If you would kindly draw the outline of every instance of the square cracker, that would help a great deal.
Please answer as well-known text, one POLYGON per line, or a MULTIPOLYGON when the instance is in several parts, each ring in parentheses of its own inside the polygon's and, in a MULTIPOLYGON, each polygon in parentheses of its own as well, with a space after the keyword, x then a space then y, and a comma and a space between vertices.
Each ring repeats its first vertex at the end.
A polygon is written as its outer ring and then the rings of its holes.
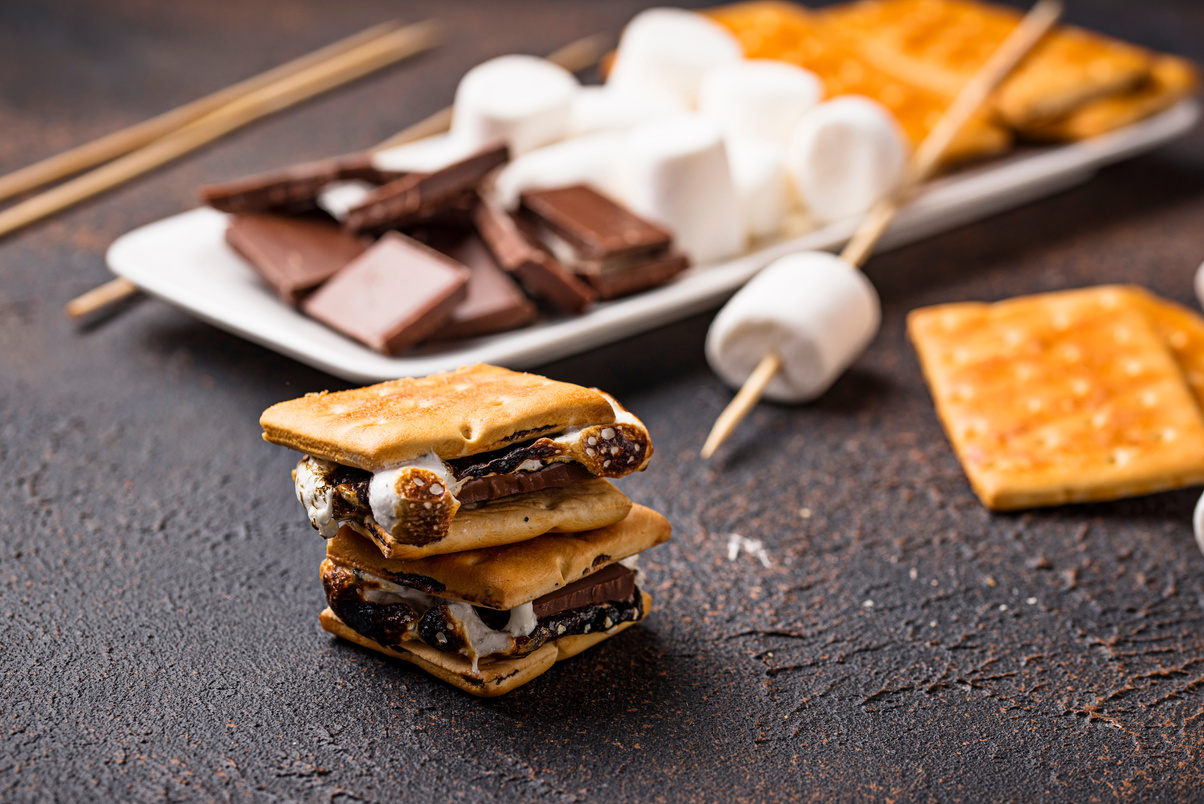
POLYGON ((481 364, 421 378, 404 378, 348 391, 314 393, 274 405, 260 416, 265 439, 326 460, 371 471, 384 470, 432 451, 443 460, 491 451, 539 434, 559 432, 567 427, 612 423, 616 412, 607 397, 596 390, 497 367, 481 364))
POLYGON ((964 303, 944 305, 913 311, 907 327, 915 345, 939 415, 974 490, 988 509, 1001 510, 1120 498, 1204 483, 1204 420, 1176 362, 1146 314, 1145 296, 1128 287, 1107 286, 1011 299, 997 304, 964 303))
MULTIPOLYGON (((1022 19, 1015 9, 969 0, 863 0, 826 10, 824 17, 856 47, 859 54, 880 69, 951 98, 980 68, 1022 19)), ((1019 127, 1065 115, 1078 106, 1093 99, 1134 88, 1150 74, 1150 53, 1114 39, 1072 27, 1058 27, 1045 38, 998 89, 993 98, 994 109, 1008 126, 1019 127)))
MULTIPOLYGON (((707 15, 730 30, 741 43, 748 58, 781 60, 807 69, 817 74, 823 82, 825 98, 852 93, 873 98, 888 108, 896 118, 913 146, 918 146, 941 117, 949 102, 947 96, 899 75, 884 71, 867 60, 827 22, 824 15, 812 13, 795 4, 776 0, 752 0, 707 10, 707 15)), ((944 158, 946 164, 998 154, 1008 149, 1012 142, 1010 133, 981 113, 971 118, 955 138, 944 158)))

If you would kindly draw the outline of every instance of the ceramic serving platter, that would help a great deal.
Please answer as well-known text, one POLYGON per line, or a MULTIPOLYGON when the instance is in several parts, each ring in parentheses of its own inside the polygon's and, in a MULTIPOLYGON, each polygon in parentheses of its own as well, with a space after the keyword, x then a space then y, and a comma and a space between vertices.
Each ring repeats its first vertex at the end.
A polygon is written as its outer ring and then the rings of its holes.
MULTIPOLYGON (((570 355, 715 307, 773 259, 801 250, 839 250, 856 227, 856 220, 841 221, 760 247, 744 256, 714 264, 695 266, 668 285, 627 298, 599 304, 581 317, 544 317, 526 328, 483 338, 421 346, 395 358, 379 354, 339 334, 280 302, 224 240, 225 214, 203 207, 144 226, 120 237, 106 253, 110 269, 150 293, 218 326, 287 356, 352 382, 372 382, 404 376, 419 376, 481 361, 521 369, 570 355)), ((1188 100, 1159 115, 1107 135, 1072 144, 1020 151, 932 183, 899 215, 878 248, 885 251, 1057 192, 1089 179, 1099 167, 1158 146, 1190 130, 1200 115, 1199 103, 1188 100)))

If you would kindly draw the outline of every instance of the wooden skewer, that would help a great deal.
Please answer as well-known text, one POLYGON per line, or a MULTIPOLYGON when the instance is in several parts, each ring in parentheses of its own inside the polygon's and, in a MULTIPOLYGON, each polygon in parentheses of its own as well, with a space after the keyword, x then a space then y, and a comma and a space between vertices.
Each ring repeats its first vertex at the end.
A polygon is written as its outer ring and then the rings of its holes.
MULTIPOLYGON (((968 81, 912 156, 906 174, 897 191, 870 210, 841 253, 841 259, 858 269, 864 264, 898 212, 916 189, 933 173, 953 139, 994 90, 1015 68, 1023 58, 1045 35, 1062 14, 1061 0, 1040 0, 972 78, 968 81)), ((781 357, 772 351, 762 359, 737 394, 717 419, 700 453, 702 458, 709 459, 755 406, 769 383, 781 368, 781 357)))
MULTIPOLYGON (((595 34, 575 41, 558 49, 548 56, 548 60, 571 72, 579 72, 599 62, 609 47, 611 38, 603 34, 595 34)), ((368 149, 373 152, 383 150, 446 132, 450 129, 454 107, 448 106, 368 149)))
POLYGON ((337 55, 350 51, 399 27, 397 21, 390 21, 373 27, 267 71, 157 116, 0 177, 0 201, 40 187, 135 150, 250 93, 264 88, 296 73, 324 62, 337 55))
MULTIPOLYGON (((92 314, 106 306, 116 303, 137 292, 139 287, 124 278, 117 278, 97 287, 68 302, 64 310, 67 317, 73 320, 92 314)), ((609 47, 610 38, 602 34, 597 34, 574 41, 552 53, 547 59, 572 72, 578 72, 597 63, 609 47)), ((450 128, 453 108, 449 106, 369 149, 374 152, 445 132, 450 128)))

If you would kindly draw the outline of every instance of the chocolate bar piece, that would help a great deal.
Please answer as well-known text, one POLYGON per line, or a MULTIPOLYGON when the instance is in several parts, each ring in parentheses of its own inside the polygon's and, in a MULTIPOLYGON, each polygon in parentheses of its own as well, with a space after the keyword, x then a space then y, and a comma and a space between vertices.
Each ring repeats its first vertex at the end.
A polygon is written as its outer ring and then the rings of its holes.
POLYGON ((552 233, 565 241, 581 260, 602 260, 643 253, 662 251, 670 245, 672 239, 669 232, 641 218, 585 184, 528 192, 522 195, 522 208, 537 219, 552 233))
POLYGON ((460 231, 450 243, 431 242, 432 246, 467 268, 470 274, 466 299, 456 308, 448 322, 433 336, 439 340, 474 337, 521 327, 531 322, 537 314, 535 306, 515 283, 499 266, 493 255, 476 232, 471 230, 466 233, 460 231))
POLYGON ((531 236, 520 228, 519 222, 487 195, 483 194, 473 213, 473 220, 482 238, 502 268, 515 276, 530 295, 547 301, 563 311, 573 314, 581 314, 593 304, 598 296, 591 288, 564 268, 548 251, 535 242, 531 236))
POLYGON ((611 299, 663 284, 689 266, 688 259, 682 254, 673 250, 669 232, 643 219, 585 184, 568 187, 528 192, 522 195, 522 219, 532 227, 534 237, 548 249, 564 267, 587 282, 601 299, 611 299))
POLYGON ((540 620, 562 612, 610 602, 622 602, 631 598, 635 588, 635 575, 632 570, 616 562, 607 566, 582 579, 541 597, 533 601, 534 614, 540 620))
POLYGON ((464 483, 456 494, 457 500, 463 504, 486 501, 549 488, 558 488, 591 479, 595 476, 581 464, 573 463, 555 463, 535 471, 492 475, 471 479, 464 483))
POLYGON ((327 219, 316 217, 289 217, 267 213, 249 213, 232 216, 226 230, 226 241, 249 262, 263 280, 288 304, 295 305, 306 293, 324 282, 366 250, 370 241, 345 232, 327 219))
POLYGON ((392 232, 387 234, 358 258, 346 266, 302 303, 303 311, 335 329, 387 354, 393 354, 426 338, 442 325, 467 295, 468 269, 449 258, 401 234, 392 232))
POLYGON ((376 231, 415 225, 463 207, 467 200, 475 203, 474 191, 483 178, 491 171, 508 161, 508 149, 503 145, 482 152, 435 172, 427 174, 412 174, 379 188, 360 205, 350 210, 344 223, 345 227, 353 231, 376 231))
POLYGON ((319 192, 329 183, 340 180, 362 180, 378 184, 398 180, 403 174, 381 171, 372 166, 370 154, 353 154, 344 156, 304 163, 227 182, 202 186, 199 191, 200 201, 221 211, 235 213, 258 211, 299 212, 313 209, 319 192))

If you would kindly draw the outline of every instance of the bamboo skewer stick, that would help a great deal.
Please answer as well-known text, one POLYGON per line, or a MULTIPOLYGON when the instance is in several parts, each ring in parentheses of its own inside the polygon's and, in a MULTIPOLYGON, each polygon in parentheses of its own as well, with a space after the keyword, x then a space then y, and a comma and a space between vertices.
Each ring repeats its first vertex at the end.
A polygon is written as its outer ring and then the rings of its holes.
POLYGON ((0 213, 0 237, 108 190, 182 156, 256 120, 294 105, 332 88, 353 80, 433 46, 436 34, 432 23, 419 23, 387 34, 328 61, 290 76, 273 85, 244 96, 223 107, 136 151, 8 209, 0 213))
MULTIPOLYGON (((918 187, 931 176, 954 138, 995 89, 1054 25, 1062 12, 1061 0, 1040 0, 962 89, 914 153, 898 190, 870 210, 841 253, 841 259, 858 269, 864 264, 898 212, 918 187)), ((709 459, 757 404, 769 383, 781 368, 782 362, 778 354, 770 352, 760 362, 733 399, 716 420, 700 453, 702 458, 709 459)))
MULTIPOLYGON (((106 306, 116 303, 138 291, 138 287, 124 278, 117 278, 95 288, 70 301, 64 311, 68 318, 77 319, 93 313, 106 306)), ((609 46, 611 38, 601 33, 573 41, 549 55, 548 60, 572 72, 578 72, 597 63, 609 46)), ((376 151, 446 132, 450 127, 453 107, 449 106, 414 124, 368 150, 376 151)))
MULTIPOLYGON (((579 72, 599 62, 609 47, 610 37, 603 34, 597 34, 574 41, 558 49, 548 56, 548 60, 571 72, 579 72)), ((446 132, 450 129, 454 107, 448 106, 438 111, 372 147, 369 151, 379 151, 446 132)))
POLYGON ((250 93, 267 87, 289 76, 322 63, 337 55, 350 51, 399 27, 397 21, 390 21, 373 27, 182 106, 0 177, 0 202, 133 151, 250 93))

